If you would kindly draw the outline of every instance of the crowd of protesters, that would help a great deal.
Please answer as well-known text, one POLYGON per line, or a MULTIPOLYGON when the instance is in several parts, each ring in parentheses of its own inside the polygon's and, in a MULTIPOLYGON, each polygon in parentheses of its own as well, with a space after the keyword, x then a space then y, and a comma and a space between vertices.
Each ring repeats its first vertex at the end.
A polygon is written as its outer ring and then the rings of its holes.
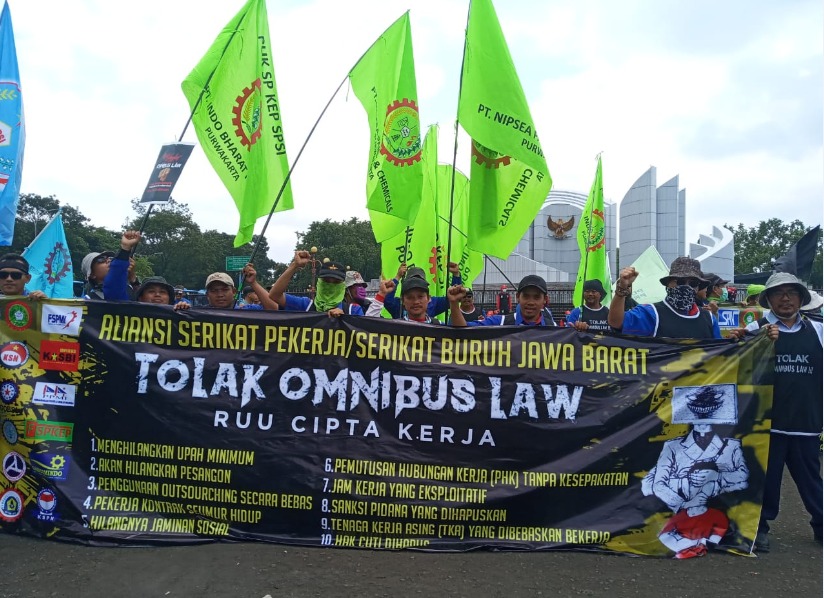
MULTIPOLYGON (((755 549, 769 551, 769 522, 778 515, 781 480, 785 464, 798 487, 808 513, 815 541, 822 542, 822 481, 820 465, 822 421, 822 297, 811 291, 790 273, 774 273, 764 285, 750 285, 739 307, 743 328, 731 331, 731 342, 739 342, 761 331, 775 341, 774 403, 764 498, 755 549), (782 362, 801 360, 810 367, 797 370, 776 367, 782 362)), ((504 286, 496 298, 497 313, 486 314, 474 304, 473 293, 461 278, 457 264, 448 264, 452 279, 445 296, 432 296, 424 270, 402 265, 394 278, 381 281, 379 293, 371 300, 366 297, 367 284, 358 272, 350 271, 336 261, 323 262, 318 272, 314 297, 293 296, 286 291, 294 275, 314 259, 308 251, 297 251, 292 261, 268 291, 259 282, 251 262, 242 271, 244 285, 239 293, 231 276, 224 272, 212 272, 205 281, 206 309, 323 312, 334 318, 345 316, 387 317, 427 325, 443 325, 438 317, 448 313, 445 323, 454 327, 505 326, 557 326, 550 310, 546 280, 537 275, 527 275, 518 283, 514 304, 504 286)), ((603 304, 607 294, 600 280, 586 280, 583 285, 583 303, 570 311, 561 323, 581 332, 706 340, 721 339, 717 306, 728 303, 727 280, 700 270, 700 261, 678 256, 671 265, 668 275, 659 279, 667 294, 662 301, 639 305, 632 301, 632 285, 640 273, 631 267, 620 270, 609 306, 603 304)), ((90 252, 81 262, 86 300, 129 301, 172 306, 173 310, 193 309, 180 286, 174 287, 160 275, 138 280, 132 254, 141 237, 136 231, 123 232, 119 251, 90 252)), ((33 301, 47 298, 42 291, 27 292, 25 285, 31 279, 28 262, 19 254, 0 256, 0 296, 24 296, 33 301)), ((694 433, 696 446, 702 446, 698 428, 694 433)))

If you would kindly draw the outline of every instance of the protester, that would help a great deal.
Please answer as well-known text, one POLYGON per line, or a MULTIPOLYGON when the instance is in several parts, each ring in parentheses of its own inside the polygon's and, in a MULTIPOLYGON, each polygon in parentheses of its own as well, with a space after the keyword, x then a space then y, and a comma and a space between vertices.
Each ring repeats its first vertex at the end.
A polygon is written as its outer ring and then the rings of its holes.
POLYGON ((566 317, 566 324, 573 327, 579 331, 591 330, 597 332, 602 332, 610 331, 608 320, 609 308, 601 304, 606 296, 606 292, 601 281, 597 279, 584 281, 582 294, 584 303, 581 307, 575 307, 566 317))
POLYGON ((191 305, 191 301, 186 298, 184 294, 185 290, 183 285, 175 285, 174 289, 175 293, 175 303, 184 302, 191 305))
POLYGON ((474 295, 472 289, 467 289, 465 295, 460 303, 460 309, 466 321, 472 321, 484 319, 483 310, 474 304, 474 295))
POLYGON ((46 294, 42 291, 38 290, 27 292, 24 286, 32 279, 29 270, 29 263, 23 256, 15 253, 8 253, 0 257, 0 296, 24 296, 31 300, 39 300, 47 298, 46 294))
POLYGON ((763 504, 755 546, 756 550, 764 552, 769 550, 769 522, 775 519, 779 512, 781 485, 785 463, 795 483, 804 505, 810 516, 814 539, 820 544, 822 540, 822 480, 820 468, 820 439, 823 423, 822 395, 824 391, 822 360, 822 325, 800 315, 801 306, 811 302, 810 292, 793 274, 779 272, 771 275, 759 299, 759 305, 771 310, 766 316, 748 326, 746 330, 752 332, 764 327, 775 342, 775 365, 773 383, 773 401, 768 462, 764 488, 763 504))
MULTIPOLYGON (((397 319, 402 317, 402 306, 395 296, 395 291, 401 279, 405 280, 406 276, 414 276, 426 279, 425 271, 419 267, 412 267, 407 270, 406 264, 401 264, 396 277, 393 281, 396 287, 384 298, 384 306, 393 318, 397 319)), ((449 300, 444 296, 430 297, 430 301, 427 307, 427 315, 433 318, 446 312, 449 307, 449 300)), ((452 275, 452 285, 461 285, 462 281, 458 264, 454 262, 449 262, 447 266, 449 271, 452 275)))
MULTIPOLYGON (((423 275, 416 272, 416 268, 412 268, 406 273, 401 291, 401 300, 404 314, 401 319, 412 322, 438 325, 441 323, 428 314, 428 308, 430 303, 429 284, 423 275)), ((367 311, 367 316, 378 317, 384 306, 385 297, 394 292, 396 287, 394 280, 386 280, 381 282, 380 290, 367 311)))
POLYGON ((352 306, 359 306, 364 313, 367 312, 371 302, 366 296, 367 284, 359 272, 349 269, 346 273, 344 283, 346 290, 344 297, 345 311, 351 315, 352 306))
POLYGON ((312 311, 325 312, 331 317, 338 317, 347 313, 354 316, 360 316, 364 315, 360 306, 352 304, 351 309, 345 309, 344 296, 346 292, 345 282, 345 269, 338 263, 329 261, 324 263, 318 272, 317 288, 314 299, 292 295, 285 292, 292 278, 297 271, 310 263, 312 256, 308 251, 300 250, 295 252, 294 258, 274 284, 269 291, 268 296, 282 309, 289 311, 312 311))
POLYGON ((710 273, 705 273, 704 277, 709 283, 707 289, 707 299, 709 308, 715 318, 717 316, 720 304, 730 305, 729 293, 726 286, 729 282, 716 274, 710 273))
POLYGON ((748 306, 757 306, 759 301, 760 294, 764 291, 765 287, 764 285, 756 284, 749 284, 746 290, 746 298, 744 303, 743 301, 743 305, 748 306))
POLYGON ((238 309, 257 310, 261 309, 261 302, 253 288, 250 286, 244 286, 241 292, 241 301, 238 306, 238 309))
POLYGON ((100 298, 110 301, 126 301, 135 300, 142 303, 150 303, 170 305, 174 303, 174 294, 173 289, 163 277, 149 277, 134 289, 129 283, 132 251, 140 241, 141 236, 138 231, 128 230, 122 234, 120 242, 120 250, 114 258, 107 258, 105 264, 99 259, 97 266, 99 271, 106 271, 103 281, 100 298))
POLYGON ((721 339, 720 328, 710 312, 700 309, 696 303, 696 293, 703 280, 699 261, 686 257, 678 257, 671 264, 669 275, 660 279, 661 284, 665 286, 667 295, 664 300, 651 305, 640 305, 628 311, 624 311, 625 300, 632 294, 632 284, 639 274, 633 266, 621 270, 609 311, 608 321, 610 326, 624 334, 640 336, 705 339, 721 339))
POLYGON ((696 291, 696 303, 699 308, 711 311, 710 302, 708 298, 709 287, 711 286, 711 282, 708 280, 702 280, 699 285, 696 291))
POLYGON ((458 291, 448 293, 450 304, 451 324, 456 327, 477 326, 522 325, 527 326, 555 326, 554 320, 547 316, 545 309, 547 294, 547 286, 545 280, 537 275, 527 275, 520 281, 516 295, 516 308, 514 313, 491 315, 482 320, 467 322, 457 304, 465 294, 465 289, 457 287, 458 291))
POLYGON ((501 286, 500 292, 496 295, 496 309, 498 314, 505 315, 510 314, 512 309, 511 304, 511 298, 506 286, 505 284, 501 286))
POLYGON ((712 273, 705 274, 705 279, 710 282, 707 295, 709 300, 719 303, 727 302, 729 298, 728 290, 726 286, 730 281, 722 278, 716 274, 712 273))
MULTIPOLYGON (((207 305, 202 307, 209 309, 228 309, 277 310, 278 306, 269 296, 264 287, 257 281, 256 274, 253 264, 247 263, 242 272, 245 283, 250 286, 261 300, 261 305, 251 305, 244 308, 237 304, 235 293, 236 289, 232 277, 223 272, 214 272, 207 277, 205 286, 206 292, 207 305)), ((175 309, 187 309, 190 307, 182 302, 175 305, 175 309)))
POLYGON ((104 300, 103 282, 108 273, 111 261, 115 256, 114 252, 108 251, 103 252, 92 252, 87 254, 83 259, 81 263, 81 269, 84 279, 84 299, 91 299, 104 300))

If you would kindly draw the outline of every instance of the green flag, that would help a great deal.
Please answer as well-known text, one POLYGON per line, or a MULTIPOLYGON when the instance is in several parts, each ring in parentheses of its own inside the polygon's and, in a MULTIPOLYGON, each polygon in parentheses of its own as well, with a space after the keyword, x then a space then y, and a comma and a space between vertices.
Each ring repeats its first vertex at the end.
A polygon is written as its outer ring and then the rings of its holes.
POLYGON ((530 111, 491 0, 471 0, 464 54, 464 62, 458 114, 458 120, 472 139, 472 154, 470 198, 469 244, 472 249, 504 259, 508 257, 532 222, 549 193, 552 183, 530 111))
POLYGON ((427 274, 427 279, 430 285, 430 294, 436 295, 435 277, 438 261, 437 219, 436 211, 437 181, 437 127, 433 125, 429 128, 423 144, 421 165, 422 181, 420 204, 414 219, 397 234, 389 238, 381 244, 382 252, 382 271, 386 278, 394 277, 400 264, 405 262, 408 267, 422 267, 427 274))
POLYGON ((577 229, 577 239, 581 257, 573 297, 573 306, 580 306, 583 302, 583 285, 586 280, 600 280, 607 294, 602 303, 609 305, 611 298, 611 282, 609 277, 606 250, 606 233, 602 177, 602 164, 599 156, 594 180, 577 229))
MULTIPOLYGON (((234 241, 235 248, 252 240, 255 222, 259 217, 268 215, 289 170, 274 70, 265 0, 249 0, 226 26, 200 61, 182 83, 182 88, 192 111, 192 122, 204 152, 234 200, 240 215, 238 231, 234 241)), ((277 211, 293 209, 291 186, 287 183, 277 207, 277 211)))
POLYGON ((369 157, 367 171, 367 204, 376 240, 382 242, 402 231, 414 219, 420 204, 423 172, 421 160, 422 142, 418 110, 415 72, 409 16, 408 10, 380 36, 349 73, 352 89, 364 107, 371 130, 369 157))
MULTIPOLYGON (((423 149, 423 191, 420 207, 414 222, 399 233, 382 244, 382 265, 384 276, 393 277, 399 265, 405 262, 409 267, 416 266, 423 268, 427 275, 431 296, 444 296, 452 278, 447 275, 447 257, 449 226, 450 191, 452 186, 452 166, 437 164, 437 126, 432 124, 427 133, 423 149)), ((469 181, 461 172, 455 171, 455 198, 453 207, 451 261, 458 263, 464 282, 471 282, 479 273, 482 267, 483 255, 467 248, 465 229, 469 205, 468 199, 469 181)))

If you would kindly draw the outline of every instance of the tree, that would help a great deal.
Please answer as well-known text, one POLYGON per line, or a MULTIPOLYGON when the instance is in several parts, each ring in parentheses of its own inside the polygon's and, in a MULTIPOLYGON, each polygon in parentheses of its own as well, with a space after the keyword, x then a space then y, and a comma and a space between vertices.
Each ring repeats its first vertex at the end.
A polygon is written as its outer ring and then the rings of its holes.
MULTIPOLYGON (((310 250, 311 246, 317 247, 316 259, 321 262, 326 258, 339 263, 346 268, 359 271, 365 280, 379 277, 381 268, 380 247, 374 239, 370 222, 353 217, 347 221, 335 222, 329 219, 312 222, 306 232, 297 232, 296 250, 310 250)), ((295 274, 290 289, 297 291, 304 291, 311 285, 311 270, 308 268, 295 274)))
MULTIPOLYGON (((771 262, 782 255, 807 232, 813 228, 796 219, 789 223, 776 218, 772 218, 749 228, 740 223, 734 228, 727 224, 723 226, 734 233, 735 268, 736 273, 745 274, 756 272, 769 272, 771 268, 771 262)), ((820 289, 822 282, 822 241, 819 237, 817 254, 813 266, 811 277, 812 286, 820 289)))
POLYGON ((75 279, 83 279, 79 268, 86 253, 118 249, 120 233, 92 225, 90 219, 84 215, 75 207, 61 204, 54 196, 42 196, 35 194, 21 194, 19 198, 14 243, 7 251, 21 253, 33 241, 36 233, 41 231, 61 206, 63 210, 63 222, 68 246, 71 254, 75 279))
MULTIPOLYGON (((146 220, 141 242, 136 251, 136 256, 144 255, 151 265, 153 273, 164 276, 171 284, 181 284, 188 288, 202 288, 208 275, 216 271, 225 271, 227 256, 251 256, 257 237, 250 243, 237 248, 233 247, 234 236, 214 230, 202 232, 199 226, 193 221, 187 205, 177 202, 172 197, 168 203, 155 206, 149 216, 145 218, 147 207, 136 199, 131 202, 137 216, 125 223, 125 228, 139 230, 146 220)), ((267 257, 268 244, 264 238, 254 260, 260 282, 265 286, 273 281, 275 263, 267 257)))

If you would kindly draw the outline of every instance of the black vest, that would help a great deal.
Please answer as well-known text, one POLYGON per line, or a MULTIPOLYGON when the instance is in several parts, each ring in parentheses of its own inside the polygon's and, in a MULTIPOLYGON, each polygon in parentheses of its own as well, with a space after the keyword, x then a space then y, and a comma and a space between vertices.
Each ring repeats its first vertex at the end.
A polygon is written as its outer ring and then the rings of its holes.
POLYGON ((589 331, 611 331, 611 328, 608 323, 609 308, 606 305, 597 310, 593 310, 582 304, 581 309, 580 321, 587 323, 589 331))
POLYGON ((657 337, 703 339, 714 339, 712 316, 709 311, 701 309, 693 316, 686 316, 675 313, 669 305, 663 301, 652 304, 658 316, 658 325, 655 335, 657 337))
MULTIPOLYGON (((775 369, 772 417, 772 429, 778 431, 817 434, 822 433, 822 396, 824 389, 822 362, 822 348, 815 327, 802 318, 802 327, 796 332, 781 331, 775 343, 775 369)), ((760 327, 769 323, 765 317, 757 321, 760 327)))

